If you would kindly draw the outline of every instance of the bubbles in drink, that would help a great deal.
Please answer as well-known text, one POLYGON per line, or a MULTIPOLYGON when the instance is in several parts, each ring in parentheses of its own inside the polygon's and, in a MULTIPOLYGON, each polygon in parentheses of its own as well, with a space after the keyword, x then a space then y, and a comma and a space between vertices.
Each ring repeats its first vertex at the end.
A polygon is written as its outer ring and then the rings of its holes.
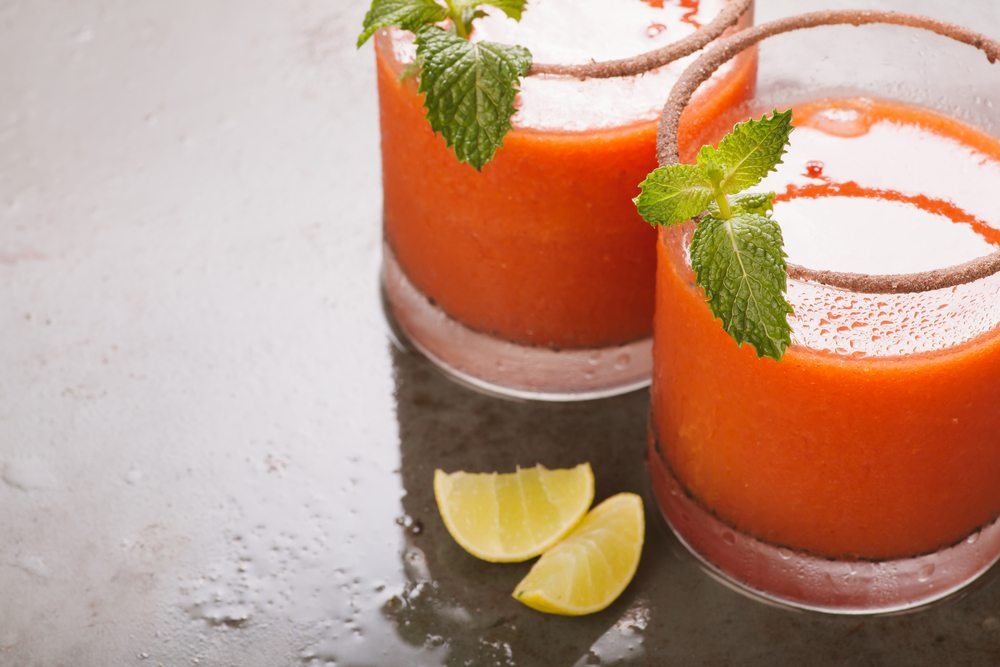
MULTIPOLYGON (((985 256, 1000 248, 1000 222, 991 195, 1000 179, 1000 146, 967 140, 952 122, 927 112, 863 98, 803 105, 794 109, 795 130, 783 164, 761 184, 761 189, 778 192, 774 214, 781 225, 790 262, 813 269, 870 274, 903 274, 940 269, 985 256)), ((949 289, 913 294, 853 294, 818 284, 791 279, 789 286, 794 342, 847 357, 903 355, 946 348, 972 339, 1000 324, 1000 276, 949 289)))
POLYGON ((662 23, 653 22, 648 25, 646 29, 646 35, 650 38, 654 38, 658 36, 668 28, 662 23))

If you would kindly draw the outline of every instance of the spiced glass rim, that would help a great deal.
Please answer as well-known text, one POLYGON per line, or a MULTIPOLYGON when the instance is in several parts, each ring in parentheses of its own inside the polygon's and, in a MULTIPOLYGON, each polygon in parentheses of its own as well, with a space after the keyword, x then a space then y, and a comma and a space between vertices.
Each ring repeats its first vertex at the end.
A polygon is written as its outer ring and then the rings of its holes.
MULTIPOLYGON (((754 26, 717 41, 683 72, 671 90, 660 117, 657 141, 657 160, 660 165, 679 164, 678 132, 682 113, 700 85, 706 81, 723 65, 747 49, 770 37, 794 31, 823 26, 889 24, 926 30, 981 50, 991 64, 1000 60, 1000 42, 969 28, 919 15, 879 10, 826 10, 796 15, 754 26)), ((992 253, 967 262, 929 271, 903 274, 874 274, 819 270, 789 263, 787 269, 790 277, 853 292, 886 294, 927 292, 974 282, 1000 272, 1000 249, 992 253)))
POLYGON ((533 63, 527 75, 550 75, 572 77, 582 79, 599 78, 614 78, 634 76, 654 70, 699 51, 718 38, 727 30, 737 24, 742 16, 750 9, 754 0, 725 0, 725 4, 713 20, 697 29, 694 33, 660 48, 625 58, 576 64, 533 63))

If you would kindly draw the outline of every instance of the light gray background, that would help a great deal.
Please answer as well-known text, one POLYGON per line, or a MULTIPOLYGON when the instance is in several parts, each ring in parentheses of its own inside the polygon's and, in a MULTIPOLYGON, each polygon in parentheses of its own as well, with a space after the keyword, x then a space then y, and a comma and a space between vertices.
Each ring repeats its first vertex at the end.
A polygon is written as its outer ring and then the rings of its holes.
MULTIPOLYGON (((419 359, 391 348, 377 292, 380 207, 377 116, 371 49, 353 49, 364 5, 344 0, 0 0, 0 665, 473 665, 674 664, 997 664, 1000 660, 1000 590, 994 585, 921 615, 875 620, 835 619, 777 610, 752 602, 709 580, 654 520, 640 573, 624 597, 604 613, 576 620, 539 616, 506 597, 528 566, 488 566, 464 554, 443 532, 429 491, 432 468, 510 468, 513 464, 594 462, 600 497, 624 489, 643 491, 645 393, 587 405, 526 405, 485 398, 448 383, 419 359)), ((869 5, 925 10, 943 18, 1000 25, 997 2, 900 0, 869 5)), ((760 0, 758 21, 821 5, 814 1, 760 0)))

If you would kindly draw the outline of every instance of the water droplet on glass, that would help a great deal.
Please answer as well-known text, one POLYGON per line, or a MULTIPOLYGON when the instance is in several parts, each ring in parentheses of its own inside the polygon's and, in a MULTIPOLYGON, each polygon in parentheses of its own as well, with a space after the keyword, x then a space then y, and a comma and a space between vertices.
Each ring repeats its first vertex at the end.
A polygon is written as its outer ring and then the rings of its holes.
POLYGON ((918 581, 922 583, 926 582, 930 580, 934 573, 936 568, 933 564, 929 564, 920 568, 918 575, 918 581))

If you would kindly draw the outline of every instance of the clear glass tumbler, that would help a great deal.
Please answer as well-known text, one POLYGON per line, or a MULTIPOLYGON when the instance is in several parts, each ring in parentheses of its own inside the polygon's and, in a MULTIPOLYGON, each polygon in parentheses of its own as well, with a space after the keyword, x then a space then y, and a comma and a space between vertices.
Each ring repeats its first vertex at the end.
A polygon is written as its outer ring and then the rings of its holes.
MULTIPOLYGON (((389 317, 414 347, 454 378, 492 393, 532 399, 581 400, 631 391, 649 384, 656 234, 639 219, 631 200, 643 175, 655 166, 656 117, 668 90, 698 49, 721 35, 752 23, 752 0, 704 0, 699 3, 624 1, 628 7, 607 1, 606 34, 579 35, 598 49, 583 61, 550 66, 537 61, 523 83, 513 129, 494 158, 481 172, 459 162, 427 124, 415 77, 405 75, 413 56, 412 34, 385 30, 375 38, 381 117, 384 200, 383 292, 389 317), (634 14, 639 22, 633 26, 624 22, 634 14), (625 59, 592 61, 626 54, 625 59)), ((685 117, 686 133, 747 97, 755 68, 751 53, 726 66, 709 85, 713 93, 697 99, 685 117)), ((477 24, 474 34, 500 41, 528 31, 572 31, 584 16, 571 0, 539 0, 529 6, 521 23, 507 35, 505 26, 477 24), (533 11, 562 18, 558 25, 529 25, 533 11)), ((531 47, 537 60, 560 57, 542 50, 556 41, 542 34, 531 47)), ((598 0, 589 0, 588 20, 597 20, 598 0)))
POLYGON ((921 17, 878 11, 829 11, 792 17, 752 28, 715 44, 678 81, 662 116, 659 155, 663 164, 690 157, 695 146, 711 142, 736 122, 772 109, 792 108, 795 128, 785 163, 761 187, 778 193, 774 216, 781 223, 790 257, 788 295, 792 308, 792 344, 781 361, 757 357, 750 347, 738 347, 713 317, 694 278, 687 250, 692 224, 664 230, 659 238, 652 396, 648 460, 657 502, 676 535, 718 578, 758 597, 802 608, 845 614, 897 612, 949 597, 984 573, 1000 558, 1000 218, 993 200, 1000 186, 1000 44, 972 31, 921 17), (685 103, 716 67, 748 49, 757 49, 759 71, 754 97, 700 137, 677 140, 676 127, 685 103))

